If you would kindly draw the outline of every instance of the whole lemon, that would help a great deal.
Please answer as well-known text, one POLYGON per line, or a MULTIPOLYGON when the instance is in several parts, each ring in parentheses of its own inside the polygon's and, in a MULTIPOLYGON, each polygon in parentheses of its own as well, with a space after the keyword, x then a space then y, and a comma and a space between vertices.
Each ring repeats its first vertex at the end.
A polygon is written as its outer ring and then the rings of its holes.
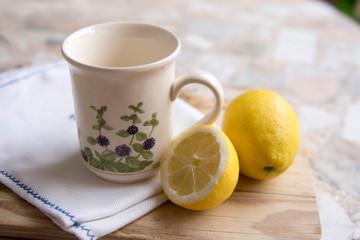
POLYGON ((300 138, 300 130, 297 117, 295 112, 289 103, 281 96, 273 91, 260 89, 249 91, 239 96, 229 104, 224 115, 222 125, 223 130, 233 143, 237 152, 241 168, 240 171, 245 176, 256 179, 269 179, 277 176, 290 167, 297 154, 300 138))

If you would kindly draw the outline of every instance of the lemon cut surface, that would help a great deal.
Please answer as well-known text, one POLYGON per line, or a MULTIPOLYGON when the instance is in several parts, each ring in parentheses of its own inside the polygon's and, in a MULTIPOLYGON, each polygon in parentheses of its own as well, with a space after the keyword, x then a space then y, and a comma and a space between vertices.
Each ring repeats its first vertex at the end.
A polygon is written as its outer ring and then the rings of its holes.
POLYGON ((231 195, 235 188, 238 180, 239 172, 239 163, 236 151, 234 147, 226 135, 219 129, 210 125, 201 125, 189 129, 176 138, 170 147, 162 163, 161 170, 161 179, 164 192, 171 201, 183 207, 194 210, 203 210, 212 208, 224 201, 231 195))

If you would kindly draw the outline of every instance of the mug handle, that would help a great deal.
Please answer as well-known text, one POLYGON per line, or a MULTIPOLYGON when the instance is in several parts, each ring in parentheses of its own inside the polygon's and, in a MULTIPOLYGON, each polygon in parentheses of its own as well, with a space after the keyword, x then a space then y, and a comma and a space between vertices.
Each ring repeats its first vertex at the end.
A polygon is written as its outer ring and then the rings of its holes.
POLYGON ((182 87, 188 84, 194 83, 201 84, 209 88, 213 93, 215 98, 215 102, 212 108, 204 117, 193 125, 212 124, 216 120, 220 113, 223 106, 224 99, 223 98, 223 90, 222 86, 218 80, 211 74, 207 72, 199 70, 196 70, 191 72, 183 74, 183 75, 176 79, 171 88, 170 97, 171 101, 174 101, 177 97, 182 87))

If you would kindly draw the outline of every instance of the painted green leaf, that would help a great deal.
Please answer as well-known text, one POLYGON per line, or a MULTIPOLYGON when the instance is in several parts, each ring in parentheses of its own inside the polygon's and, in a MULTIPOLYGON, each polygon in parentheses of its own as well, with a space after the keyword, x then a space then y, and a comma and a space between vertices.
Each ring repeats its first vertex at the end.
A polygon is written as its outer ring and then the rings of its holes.
POLYGON ((150 125, 154 126, 155 128, 158 124, 159 126, 159 121, 157 119, 153 119, 151 120, 150 121, 150 125))
POLYGON ((125 158, 126 164, 133 168, 138 168, 140 164, 140 159, 139 161, 136 157, 130 156, 129 156, 125 158))
POLYGON ((154 161, 149 161, 143 160, 145 161, 141 161, 137 170, 138 171, 140 171, 144 169, 148 166, 152 164, 153 162, 154 161))
POLYGON ((149 121, 145 121, 147 122, 144 122, 143 126, 150 126, 150 122, 149 121))
POLYGON ((147 160, 152 158, 153 157, 153 153, 150 151, 146 150, 142 152, 141 155, 144 159, 148 159, 147 160))
POLYGON ((142 114, 142 113, 146 112, 142 109, 141 110, 141 106, 144 104, 141 102, 136 105, 138 106, 130 105, 127 107, 135 112, 138 112, 142 114))
POLYGON ((106 150, 104 151, 103 151, 101 155, 102 155, 103 159, 106 161, 114 161, 117 157, 117 156, 116 152, 110 150, 106 150))
POLYGON ((101 128, 101 126, 99 125, 93 125, 92 129, 96 130, 100 130, 101 128))
POLYGON ((85 147, 84 150, 85 153, 89 160, 93 158, 93 155, 90 148, 89 147, 85 147))
POLYGON ((94 106, 91 106, 89 107, 95 111, 98 111, 98 109, 94 106))
POLYGON ((129 116, 125 115, 124 115, 119 118, 125 121, 127 121, 131 120, 129 116))
MULTIPOLYGON (((99 169, 107 171, 116 172, 117 172, 117 170, 115 166, 115 162, 106 160, 103 156, 99 156, 101 155, 96 151, 95 150, 95 154, 100 157, 99 158, 100 160, 95 159, 95 158, 91 161, 89 161, 91 165, 99 169)), ((109 156, 105 154, 104 153, 103 151, 102 155, 109 156)))
POLYGON ((105 106, 101 106, 101 108, 97 111, 102 114, 107 110, 107 107, 105 106))
POLYGON ((104 127, 105 124, 106 126, 106 122, 103 118, 99 118, 98 120, 98 124, 102 127, 104 127))
POLYGON ((117 132, 116 135, 117 135, 124 138, 130 136, 130 134, 125 130, 121 130, 117 132))
POLYGON ((99 168, 101 165, 100 161, 97 159, 93 157, 89 158, 89 164, 94 167, 97 168, 99 168))
POLYGON ((102 127, 105 129, 109 131, 113 130, 114 128, 109 125, 110 124, 106 124, 102 127))
POLYGON ((102 156, 101 157, 101 153, 100 155, 96 150, 95 153, 95 154, 98 158, 100 162, 103 162, 104 160, 102 156))
POLYGON ((133 105, 129 105, 128 108, 135 111, 136 107, 133 105))
POLYGON ((135 152, 140 153, 142 153, 144 150, 142 146, 142 144, 136 143, 135 142, 132 146, 132 148, 133 148, 135 152))
POLYGON ((117 172, 117 170, 115 166, 114 167, 114 162, 105 162, 104 167, 106 171, 117 172))
POLYGON ((139 141, 143 141, 147 139, 148 138, 146 133, 140 132, 139 131, 136 135, 136 140, 139 141))
POLYGON ((133 122, 133 124, 137 124, 142 122, 140 118, 135 114, 132 114, 130 117, 130 118, 133 122))
POLYGON ((87 142, 91 144, 91 145, 95 145, 97 142, 98 141, 94 138, 90 136, 88 137, 87 138, 87 142))
POLYGON ((122 172, 122 173, 126 172, 130 172, 131 171, 131 167, 126 164, 125 164, 121 162, 116 162, 113 166, 115 167, 118 172, 122 172))
POLYGON ((96 119, 102 119, 103 118, 103 114, 101 113, 99 113, 99 110, 96 116, 96 119))
POLYGON ((155 119, 156 119, 157 113, 155 112, 152 114, 152 118, 155 119))

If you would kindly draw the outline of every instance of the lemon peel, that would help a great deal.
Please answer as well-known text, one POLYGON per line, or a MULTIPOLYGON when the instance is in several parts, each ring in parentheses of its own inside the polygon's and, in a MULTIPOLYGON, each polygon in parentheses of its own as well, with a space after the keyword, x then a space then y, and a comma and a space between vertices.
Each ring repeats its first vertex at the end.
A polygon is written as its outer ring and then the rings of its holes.
POLYGON ((231 195, 235 188, 239 177, 239 163, 235 149, 228 137, 219 128, 209 125, 199 125, 191 128, 187 130, 174 140, 161 164, 161 179, 163 188, 165 193, 170 200, 176 204, 188 209, 197 210, 205 210, 215 207, 224 201, 231 195))

